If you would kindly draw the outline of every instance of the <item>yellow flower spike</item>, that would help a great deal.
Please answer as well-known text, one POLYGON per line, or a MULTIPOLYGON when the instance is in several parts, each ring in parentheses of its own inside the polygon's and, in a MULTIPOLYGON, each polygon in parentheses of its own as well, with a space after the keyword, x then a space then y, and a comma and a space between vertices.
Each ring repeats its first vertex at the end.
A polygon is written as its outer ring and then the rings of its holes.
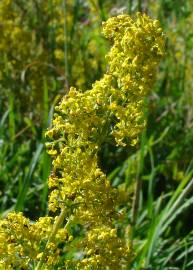
POLYGON ((8 253, 10 258, 7 268, 11 265, 17 266, 32 261, 36 266, 35 270, 56 269, 58 264, 65 269, 69 266, 76 269, 128 269, 133 252, 128 248, 129 244, 127 239, 122 238, 117 235, 116 221, 120 214, 119 209, 120 199, 119 190, 111 186, 106 176, 99 167, 99 154, 102 144, 109 141, 117 146, 136 145, 138 137, 145 125, 145 121, 143 113, 144 99, 150 91, 155 80, 157 66, 164 51, 164 38, 158 21, 154 21, 146 15, 138 13, 136 21, 127 15, 121 15, 109 19, 103 25, 103 33, 113 44, 107 56, 109 66, 108 70, 101 79, 93 84, 91 89, 82 93, 71 87, 69 93, 64 97, 56 108, 51 129, 47 131, 48 143, 48 153, 52 155, 52 161, 53 171, 49 178, 49 188, 51 189, 49 197, 49 210, 56 214, 55 218, 48 217, 40 218, 34 225, 20 213, 9 214, 7 218, 0 222, 0 229, 4 233, 0 235, 0 251, 2 250, 0 257, 0 262, 6 260, 8 253), (72 227, 81 225, 83 235, 77 238, 72 234, 72 227), (72 254, 69 260, 61 260, 68 251, 72 254), (76 252, 82 255, 77 259, 76 252))

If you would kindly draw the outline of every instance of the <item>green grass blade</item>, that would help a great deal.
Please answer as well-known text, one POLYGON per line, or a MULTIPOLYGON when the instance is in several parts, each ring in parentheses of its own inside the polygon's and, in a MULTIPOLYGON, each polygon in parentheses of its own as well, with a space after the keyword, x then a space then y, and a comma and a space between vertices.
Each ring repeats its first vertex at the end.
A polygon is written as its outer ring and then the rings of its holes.
POLYGON ((43 148, 43 144, 41 143, 39 143, 31 161, 28 172, 24 180, 21 191, 19 193, 16 203, 15 207, 15 211, 20 211, 24 209, 24 204, 27 194, 31 181, 33 174, 40 158, 41 153, 43 148))

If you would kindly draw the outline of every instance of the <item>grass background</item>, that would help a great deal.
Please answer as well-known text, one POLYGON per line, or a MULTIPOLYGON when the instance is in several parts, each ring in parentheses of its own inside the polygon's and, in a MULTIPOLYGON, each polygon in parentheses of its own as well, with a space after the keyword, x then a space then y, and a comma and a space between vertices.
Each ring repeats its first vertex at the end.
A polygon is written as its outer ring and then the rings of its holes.
POLYGON ((166 35, 166 55, 159 68, 157 81, 152 90, 147 100, 147 127, 141 136, 140 145, 134 148, 119 149, 104 145, 101 155, 101 164, 113 186, 118 187, 123 194, 123 204, 127 210, 127 218, 124 222, 128 230, 128 236, 132 241, 134 253, 131 269, 152 269, 189 270, 193 269, 193 177, 193 72, 193 0, 137 0, 104 0, 53 0, 45 1, 31 0, 27 1, 21 0, 8 1, 2 0, 0 4, 0 112, 0 213, 3 218, 11 210, 22 211, 33 220, 47 213, 47 198, 48 194, 47 181, 51 168, 51 161, 45 150, 44 132, 50 125, 55 105, 61 97, 67 93, 69 86, 75 86, 84 90, 89 89, 94 81, 102 75, 106 67, 105 55, 110 45, 103 37, 101 33, 101 26, 103 21, 112 16, 124 13, 133 14, 137 11, 145 12, 154 18, 159 19, 166 35))

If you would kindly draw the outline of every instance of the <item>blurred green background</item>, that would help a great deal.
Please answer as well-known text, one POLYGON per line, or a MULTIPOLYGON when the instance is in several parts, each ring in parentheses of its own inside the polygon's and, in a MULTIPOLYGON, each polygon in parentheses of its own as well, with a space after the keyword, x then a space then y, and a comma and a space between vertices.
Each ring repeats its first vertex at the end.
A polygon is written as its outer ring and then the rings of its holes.
POLYGON ((74 86, 85 91, 90 88, 95 80, 100 78, 106 68, 105 56, 110 46, 101 34, 102 24, 109 17, 124 13, 134 14, 138 11, 145 12, 152 17, 159 20, 166 36, 166 55, 159 68, 157 81, 148 97, 146 114, 147 122, 147 127, 141 136, 141 144, 134 148, 113 148, 108 145, 104 145, 101 155, 101 164, 113 186, 117 187, 123 194, 123 204, 127 212, 127 219, 124 221, 128 229, 128 234, 131 238, 134 251, 134 256, 131 269, 172 269, 193 269, 193 182, 192 178, 193 170, 193 0, 84 0, 11 0, 0 0, 0 212, 3 217, 11 210, 22 211, 33 220, 47 213, 47 198, 48 194, 47 181, 51 168, 51 161, 45 150, 44 141, 44 133, 51 123, 54 107, 62 96, 68 92, 69 86, 74 86))

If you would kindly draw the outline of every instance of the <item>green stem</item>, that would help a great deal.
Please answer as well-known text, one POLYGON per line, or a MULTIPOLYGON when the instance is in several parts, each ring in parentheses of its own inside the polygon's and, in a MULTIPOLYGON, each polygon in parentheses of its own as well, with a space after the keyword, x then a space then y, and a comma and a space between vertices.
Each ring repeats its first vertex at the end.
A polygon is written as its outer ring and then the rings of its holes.
MULTIPOLYGON (((60 214, 53 227, 53 230, 47 242, 42 256, 40 260, 35 269, 36 270, 41 270, 43 265, 44 265, 44 260, 46 257, 47 253, 47 249, 48 245, 54 238, 64 219, 65 215, 65 211, 63 208, 60 214)), ((65 226, 66 228, 69 223, 71 219, 70 218, 65 226)))
POLYGON ((141 12, 142 12, 142 1, 140 0, 138 0, 138 11, 141 12))
POLYGON ((128 7, 128 13, 131 14, 132 12, 133 0, 129 0, 128 7))
POLYGON ((68 56, 68 39, 67 22, 67 11, 66 0, 63 1, 64 18, 64 34, 65 38, 64 47, 64 56, 65 72, 65 79, 66 91, 68 91, 69 87, 69 73, 68 56))
MULTIPOLYGON (((133 199, 131 217, 131 246, 132 244, 133 237, 134 235, 136 222, 139 208, 140 194, 142 185, 141 174, 143 169, 144 163, 145 150, 146 140, 146 129, 145 129, 142 134, 140 151, 139 156, 140 154, 139 159, 138 168, 136 178, 136 182, 133 199)), ((146 111, 144 113, 146 116, 146 111)))

